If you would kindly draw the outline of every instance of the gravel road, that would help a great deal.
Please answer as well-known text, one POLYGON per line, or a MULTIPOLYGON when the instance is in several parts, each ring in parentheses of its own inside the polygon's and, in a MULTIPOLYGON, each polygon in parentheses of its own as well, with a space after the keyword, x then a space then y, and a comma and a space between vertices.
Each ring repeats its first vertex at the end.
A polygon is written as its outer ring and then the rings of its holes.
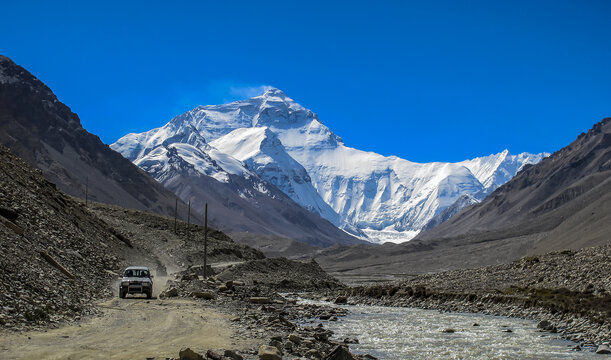
POLYGON ((130 298, 126 299, 113 299, 98 305, 103 311, 103 316, 94 318, 84 322, 45 331, 37 331, 17 333, 0 333, 0 359, 132 359, 176 357, 181 347, 188 346, 193 350, 218 349, 232 349, 241 350, 255 346, 246 339, 235 339, 231 325, 230 316, 212 308, 203 306, 201 302, 185 299, 160 300, 156 299, 148 301, 142 298, 130 298))

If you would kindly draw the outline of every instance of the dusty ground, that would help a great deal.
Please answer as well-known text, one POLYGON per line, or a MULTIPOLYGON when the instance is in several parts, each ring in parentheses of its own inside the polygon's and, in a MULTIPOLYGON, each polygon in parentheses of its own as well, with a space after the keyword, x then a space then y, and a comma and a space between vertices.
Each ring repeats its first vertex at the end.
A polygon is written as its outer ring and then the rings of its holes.
POLYGON ((135 359, 177 357, 181 347, 187 346, 194 350, 221 349, 231 349, 242 350, 253 346, 248 339, 235 339, 229 316, 210 307, 202 306, 201 302, 185 299, 175 299, 167 300, 135 298, 121 299, 116 298, 98 305, 104 310, 104 316, 94 318, 79 324, 66 326, 56 329, 17 333, 0 333, 0 358, 5 359, 135 359))

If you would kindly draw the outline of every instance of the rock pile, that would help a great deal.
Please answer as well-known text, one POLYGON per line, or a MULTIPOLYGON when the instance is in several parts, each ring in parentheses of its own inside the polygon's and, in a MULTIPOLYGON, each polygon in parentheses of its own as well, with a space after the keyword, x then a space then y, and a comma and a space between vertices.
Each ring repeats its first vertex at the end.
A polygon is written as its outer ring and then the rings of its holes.
POLYGON ((327 274, 313 259, 309 262, 304 262, 289 260, 285 258, 271 258, 251 261, 235 265, 228 268, 218 275, 218 279, 241 279, 250 284, 260 285, 267 288, 275 289, 281 291, 315 291, 340 288, 344 286, 341 282, 327 274))

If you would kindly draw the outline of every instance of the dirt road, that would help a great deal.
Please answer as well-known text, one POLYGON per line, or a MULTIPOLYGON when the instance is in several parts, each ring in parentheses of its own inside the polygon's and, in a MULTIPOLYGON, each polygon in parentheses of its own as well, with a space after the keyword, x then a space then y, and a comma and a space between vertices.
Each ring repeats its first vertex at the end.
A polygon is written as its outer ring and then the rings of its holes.
POLYGON ((0 333, 0 359, 136 359, 177 357, 181 347, 187 346, 196 351, 205 351, 209 349, 227 349, 242 350, 254 346, 249 339, 237 339, 231 326, 230 316, 195 301, 181 299, 163 300, 153 299, 149 301, 141 298, 115 299, 98 305, 104 312, 104 316, 94 318, 82 323, 44 331, 17 333, 0 333))

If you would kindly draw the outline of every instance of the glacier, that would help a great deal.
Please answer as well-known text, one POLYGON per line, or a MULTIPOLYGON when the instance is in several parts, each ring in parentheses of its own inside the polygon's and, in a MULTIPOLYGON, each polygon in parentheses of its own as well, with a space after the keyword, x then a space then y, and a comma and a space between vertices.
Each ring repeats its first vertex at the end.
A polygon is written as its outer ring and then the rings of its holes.
POLYGON ((176 117, 162 127, 138 134, 127 134, 110 146, 155 177, 168 172, 156 172, 156 168, 167 167, 167 151, 178 152, 183 160, 203 173, 221 181, 228 181, 229 174, 260 179, 258 187, 272 184, 300 205, 350 233, 375 243, 408 241, 419 233, 430 221, 465 195, 475 200, 480 200, 513 177, 524 165, 538 163, 548 153, 511 155, 506 149, 499 153, 455 163, 443 162, 417 163, 394 156, 386 156, 349 147, 321 121, 315 113, 298 104, 279 89, 271 88, 261 95, 248 99, 220 105, 199 106, 176 117))

